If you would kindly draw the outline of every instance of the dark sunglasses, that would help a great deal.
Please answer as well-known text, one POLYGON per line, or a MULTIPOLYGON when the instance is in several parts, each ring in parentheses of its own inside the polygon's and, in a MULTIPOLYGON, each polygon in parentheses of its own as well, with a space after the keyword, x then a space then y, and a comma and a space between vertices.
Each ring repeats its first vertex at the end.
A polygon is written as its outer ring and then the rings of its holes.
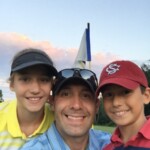
POLYGON ((98 85, 98 81, 95 73, 90 70, 86 69, 74 68, 70 68, 72 69, 67 69, 61 70, 58 74, 58 78, 63 78, 78 77, 88 81, 94 88, 95 89, 96 89, 98 85))

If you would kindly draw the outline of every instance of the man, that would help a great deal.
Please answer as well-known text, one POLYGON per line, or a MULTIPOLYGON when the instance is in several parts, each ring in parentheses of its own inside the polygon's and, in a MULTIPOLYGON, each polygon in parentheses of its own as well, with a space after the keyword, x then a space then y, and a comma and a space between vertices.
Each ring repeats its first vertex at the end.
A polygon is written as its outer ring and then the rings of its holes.
POLYGON ((56 82, 53 89, 53 100, 50 102, 54 111, 55 115, 55 120, 53 124, 49 129, 49 130, 42 135, 32 140, 25 145, 22 150, 28 149, 29 150, 37 149, 35 150, 60 150, 58 149, 65 150, 99 150, 103 148, 106 144, 110 142, 110 134, 105 132, 100 131, 91 129, 95 116, 99 108, 99 100, 96 98, 95 93, 97 86, 97 79, 96 75, 92 71, 85 69, 79 69, 73 68, 71 69, 65 69, 60 71, 57 77, 56 82))

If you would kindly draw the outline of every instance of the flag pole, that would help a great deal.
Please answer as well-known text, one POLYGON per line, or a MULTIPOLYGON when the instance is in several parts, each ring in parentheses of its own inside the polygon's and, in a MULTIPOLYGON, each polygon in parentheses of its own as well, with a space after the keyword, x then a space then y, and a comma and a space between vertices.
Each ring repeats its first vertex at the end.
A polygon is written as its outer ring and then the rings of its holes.
POLYGON ((86 35, 88 36, 86 36, 87 44, 87 52, 88 56, 86 57, 88 57, 89 65, 89 69, 91 69, 91 51, 90 38, 90 23, 87 23, 87 31, 86 29, 87 33, 86 35))

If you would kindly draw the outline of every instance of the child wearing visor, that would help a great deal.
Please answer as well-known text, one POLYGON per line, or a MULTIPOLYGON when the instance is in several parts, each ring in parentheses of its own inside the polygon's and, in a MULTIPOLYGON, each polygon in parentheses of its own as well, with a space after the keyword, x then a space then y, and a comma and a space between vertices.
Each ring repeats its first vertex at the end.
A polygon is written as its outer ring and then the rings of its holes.
POLYGON ((44 150, 60 150, 58 149, 67 150, 101 150, 104 146, 110 142, 110 135, 109 133, 98 130, 91 129, 95 116, 99 108, 99 100, 95 97, 95 92, 97 88, 97 78, 94 72, 86 69, 70 68, 72 69, 67 69, 61 70, 58 74, 53 90, 53 98, 51 102, 50 102, 53 109, 54 113, 55 120, 52 125, 48 130, 48 131, 36 138, 32 140, 25 144, 21 150, 32 150, 34 149, 39 150, 43 149, 44 150))
POLYGON ((111 143, 104 148, 104 150, 124 150, 122 149, 129 150, 150 150, 150 117, 148 116, 146 117, 144 113, 144 104, 148 104, 150 101, 150 88, 148 87, 148 83, 145 75, 139 66, 134 63, 130 61, 122 60, 118 60, 120 61, 115 61, 109 64, 103 69, 100 77, 99 86, 96 92, 98 96, 101 91, 102 95, 103 101, 105 111, 108 116, 117 126, 117 127, 113 134, 111 138, 111 143))
POLYGON ((51 59, 44 51, 36 49, 31 48, 29 49, 25 49, 17 53, 14 57, 12 62, 9 81, 10 81, 10 88, 14 93, 15 91, 16 99, 17 100, 7 101, 0 104, 0 116, 1 120, 0 127, 0 150, 17 150, 27 141, 45 132, 49 127, 53 121, 54 118, 53 113, 50 109, 49 104, 45 105, 50 98, 50 92, 52 88, 53 82, 53 76, 57 76, 57 71, 53 65, 53 63, 51 59))

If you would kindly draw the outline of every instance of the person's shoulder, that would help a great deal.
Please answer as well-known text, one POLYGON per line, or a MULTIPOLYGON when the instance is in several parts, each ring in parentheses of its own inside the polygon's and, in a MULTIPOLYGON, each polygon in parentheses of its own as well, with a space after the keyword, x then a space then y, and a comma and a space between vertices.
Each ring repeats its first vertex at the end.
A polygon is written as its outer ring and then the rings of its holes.
POLYGON ((4 124, 0 126, 5 126, 7 121, 5 120, 9 120, 7 119, 13 117, 9 115, 11 114, 12 115, 15 110, 16 112, 16 102, 17 104, 16 100, 11 100, 13 101, 7 101, 0 103, 0 112, 1 124, 4 124))
POLYGON ((10 106, 12 102, 8 101, 6 101, 1 103, 0 104, 0 119, 1 117, 0 121, 1 119, 0 124, 0 132, 3 131, 6 126, 7 122, 7 117, 9 113, 10 109, 10 106))
POLYGON ((103 150, 110 150, 115 149, 112 143, 108 143, 110 144, 106 144, 103 148, 103 150))
POLYGON ((11 107, 15 105, 16 103, 16 101, 14 100, 10 101, 5 101, 1 103, 0 104, 0 112, 7 112, 10 108, 11 107))
POLYGON ((106 145, 110 143, 111 134, 108 132, 103 131, 94 129, 90 129, 89 135, 90 133, 90 138, 92 145, 91 143, 92 147, 94 146, 99 149, 101 149, 106 145))
POLYGON ((102 141, 107 143, 111 142, 110 141, 111 136, 113 135, 108 132, 103 131, 94 129, 90 129, 90 133, 89 131, 91 137, 95 139, 96 137, 97 141, 103 142, 102 141))
POLYGON ((0 103, 0 111, 2 111, 6 108, 7 108, 10 102, 9 101, 5 101, 5 102, 0 103))
POLYGON ((111 133, 105 131, 93 129, 90 129, 90 134, 94 134, 93 135, 98 137, 103 136, 101 137, 108 138, 106 137, 110 138, 111 137, 111 133))
POLYGON ((20 148, 20 150, 28 150, 26 149, 30 150, 34 149, 32 148, 39 149, 37 148, 42 147, 38 145, 42 143, 38 142, 39 141, 37 136, 35 139, 31 139, 24 144, 23 147, 20 148))
POLYGON ((38 150, 44 150, 44 148, 48 143, 47 137, 46 136, 46 132, 36 137, 32 138, 26 142, 20 150, 28 150, 26 149, 31 150, 35 149, 38 150))

